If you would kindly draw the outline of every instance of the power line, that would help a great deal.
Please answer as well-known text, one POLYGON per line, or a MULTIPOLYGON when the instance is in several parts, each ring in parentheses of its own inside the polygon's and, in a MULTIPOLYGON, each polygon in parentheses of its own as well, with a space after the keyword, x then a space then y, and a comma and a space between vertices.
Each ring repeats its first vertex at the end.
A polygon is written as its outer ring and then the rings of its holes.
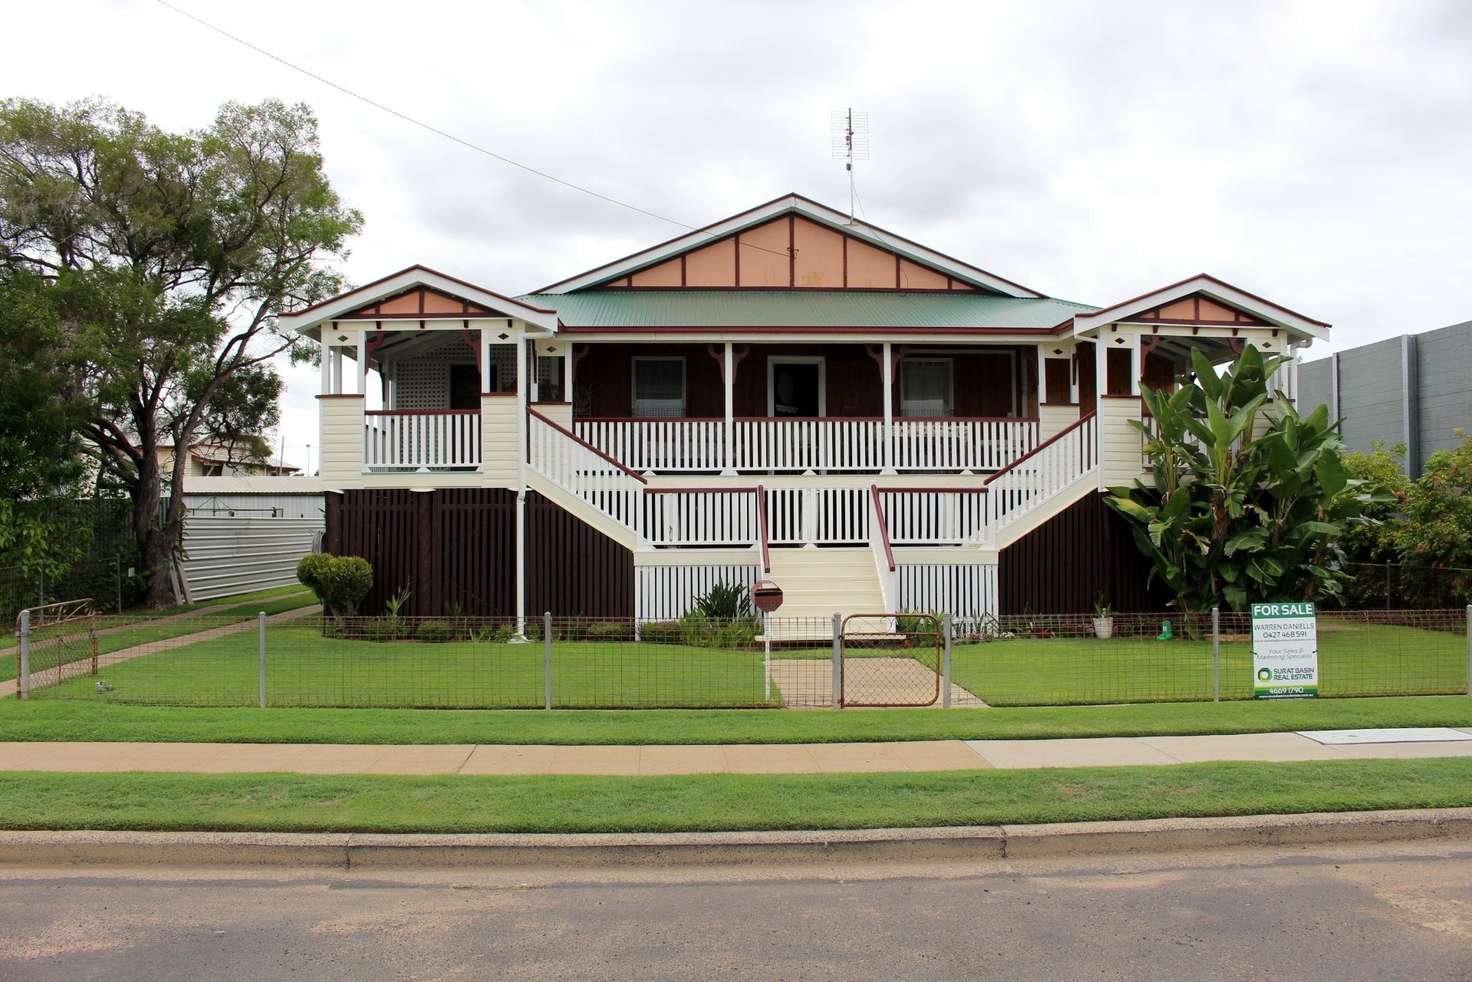
MULTIPOLYGON (((295 63, 165 0, 154 0, 160 5, 198 24, 215 33, 352 98, 419 128, 500 162, 570 189, 648 217, 692 231, 699 231, 695 226, 646 209, 557 176, 494 151, 416 118, 295 63)), ((790 253, 742 242, 745 246, 785 257, 790 253)), ((716 238, 710 233, 703 233, 709 238, 716 238)))
POLYGON ((158 4, 224 37, 250 49, 282 65, 394 117, 498 161, 560 185, 651 218, 691 230, 695 227, 683 222, 637 206, 559 177, 464 139, 362 94, 286 59, 164 0, 155 0, 158 4))

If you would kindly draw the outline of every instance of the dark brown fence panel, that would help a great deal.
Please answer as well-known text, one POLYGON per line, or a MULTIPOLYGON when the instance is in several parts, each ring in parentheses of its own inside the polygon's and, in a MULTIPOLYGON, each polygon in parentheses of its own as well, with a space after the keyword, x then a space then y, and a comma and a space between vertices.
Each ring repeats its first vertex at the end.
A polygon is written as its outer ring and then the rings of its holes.
POLYGON ((634 607, 634 566, 631 552, 537 493, 528 492, 526 504, 527 586, 527 612, 530 617, 549 610, 556 616, 632 618, 634 607))
POLYGON ((1125 612, 1162 610, 1169 597, 1156 585, 1147 587, 1151 564, 1139 552, 1126 521, 1106 506, 1101 494, 1092 493, 1000 552, 998 573, 1000 614, 1089 612, 1100 591, 1115 610, 1125 612))
MULTIPOLYGON (((356 490, 328 494, 326 549, 334 554, 363 556, 375 567, 375 583, 361 610, 366 616, 382 613, 389 598, 403 589, 411 592, 405 616, 441 617, 455 610, 470 616, 509 617, 515 614, 515 494, 508 489, 478 488, 416 492, 404 490, 356 490)), ((558 616, 633 617, 633 554, 542 496, 529 492, 526 503, 527 615, 536 618, 548 609, 558 616)))

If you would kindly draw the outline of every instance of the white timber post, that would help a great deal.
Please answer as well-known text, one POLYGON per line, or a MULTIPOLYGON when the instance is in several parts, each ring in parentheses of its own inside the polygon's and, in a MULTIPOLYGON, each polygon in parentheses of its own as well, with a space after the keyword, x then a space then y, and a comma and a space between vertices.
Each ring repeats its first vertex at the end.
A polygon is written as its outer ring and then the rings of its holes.
POLYGON ((724 475, 735 475, 734 420, 734 374, 732 342, 728 341, 724 343, 723 358, 724 406, 723 438, 724 442, 724 475))
POLYGON ((356 394, 366 397, 367 374, 368 370, 367 359, 367 330, 360 330, 357 339, 357 381, 356 394))
POLYGON ((1047 402, 1045 344, 1039 343, 1036 347, 1036 390, 1037 414, 1040 418, 1042 414, 1042 406, 1047 402))
MULTIPOLYGON (((571 407, 573 400, 573 344, 569 340, 562 357, 562 370, 563 374, 562 397, 571 407)), ((571 422, 571 409, 570 407, 568 418, 571 422)))
POLYGON ((333 345, 330 349, 331 355, 331 390, 333 394, 343 394, 343 359, 342 348, 333 345))
POLYGON ((1140 383, 1143 372, 1142 339, 1140 333, 1132 333, 1129 337, 1130 365, 1130 383, 1131 387, 1130 394, 1136 396, 1141 395, 1140 383))
POLYGON ((892 345, 888 340, 882 343, 882 362, 881 366, 883 399, 883 431, 884 449, 882 474, 896 474, 894 466, 893 409, 893 363, 891 355, 892 345))
POLYGON ((517 639, 525 640, 526 601, 525 590, 525 502, 527 486, 528 426, 528 351, 524 329, 517 336, 517 350, 518 354, 516 371, 517 393, 517 455, 516 522, 516 597, 517 639))
POLYGON ((320 354, 320 393, 324 395, 332 394, 332 349, 328 340, 328 325, 323 325, 320 329, 321 333, 319 338, 320 354))
POLYGON ((1105 410, 1108 374, 1107 370, 1108 352, 1105 333, 1102 327, 1098 330, 1094 343, 1095 378, 1095 403, 1096 413, 1094 429, 1095 447, 1095 459, 1098 464, 1099 483, 1100 491, 1107 487, 1106 468, 1103 464, 1103 455, 1104 435, 1108 422, 1105 410))
POLYGON ((481 395, 492 391, 491 383, 490 328, 484 323, 479 330, 480 390, 481 395))

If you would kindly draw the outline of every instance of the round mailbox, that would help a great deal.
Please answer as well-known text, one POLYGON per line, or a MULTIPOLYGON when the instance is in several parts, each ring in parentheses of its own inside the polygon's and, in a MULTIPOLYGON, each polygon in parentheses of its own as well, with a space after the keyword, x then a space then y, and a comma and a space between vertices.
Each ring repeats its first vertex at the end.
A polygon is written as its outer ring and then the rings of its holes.
POLYGON ((764 613, 771 613, 776 611, 781 605, 783 601, 783 593, 781 589, 775 582, 768 580, 759 580, 753 586, 751 591, 754 604, 758 610, 764 613))

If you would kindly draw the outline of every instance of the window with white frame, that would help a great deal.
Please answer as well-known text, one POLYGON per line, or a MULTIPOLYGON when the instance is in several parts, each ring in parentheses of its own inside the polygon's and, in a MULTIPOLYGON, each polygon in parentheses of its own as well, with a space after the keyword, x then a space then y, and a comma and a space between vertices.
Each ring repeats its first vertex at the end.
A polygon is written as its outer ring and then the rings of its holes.
POLYGON ((951 416, 953 411, 953 364, 950 358, 906 358, 900 362, 901 415, 908 417, 935 416, 951 416))
POLYGON ((681 357, 634 357, 632 361, 632 414, 636 417, 683 417, 686 412, 686 390, 685 359, 681 357))

